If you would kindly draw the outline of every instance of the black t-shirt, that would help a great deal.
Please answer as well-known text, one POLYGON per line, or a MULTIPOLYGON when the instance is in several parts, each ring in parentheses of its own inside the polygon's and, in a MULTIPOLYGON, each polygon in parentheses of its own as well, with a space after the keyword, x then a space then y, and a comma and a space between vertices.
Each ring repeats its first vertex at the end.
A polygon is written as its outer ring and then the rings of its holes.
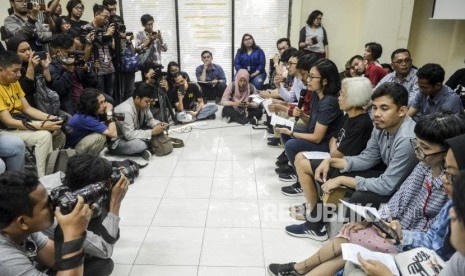
POLYGON ((188 87, 185 93, 183 100, 183 104, 184 110, 194 110, 195 106, 195 102, 196 104, 198 98, 203 98, 203 95, 198 85, 194 83, 188 83, 188 87))
POLYGON ((349 118, 347 114, 343 117, 343 122, 342 126, 338 132, 333 137, 337 139, 336 142, 339 151, 345 155, 343 156, 356 156, 366 148, 366 145, 371 136, 371 133, 373 129, 373 124, 367 112, 351 118, 349 118))
POLYGON ((306 132, 313 133, 315 129, 317 123, 324 125, 328 127, 326 133, 322 142, 326 142, 330 140, 335 134, 339 130, 343 117, 343 112, 339 108, 338 100, 336 96, 329 95, 325 96, 320 101, 318 94, 315 92, 313 92, 312 98, 310 118, 310 122, 306 132))

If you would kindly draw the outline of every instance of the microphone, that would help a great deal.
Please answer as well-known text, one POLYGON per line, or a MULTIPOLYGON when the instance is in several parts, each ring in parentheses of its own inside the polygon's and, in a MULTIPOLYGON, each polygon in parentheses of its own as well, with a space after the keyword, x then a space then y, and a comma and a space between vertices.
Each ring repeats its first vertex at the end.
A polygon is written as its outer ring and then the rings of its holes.
MULTIPOLYGON (((304 98, 307 91, 306 89, 302 89, 300 93, 300 95, 297 107, 301 110, 304 102, 304 98)), ((295 119, 296 124, 299 119, 299 116, 296 116, 295 119)))

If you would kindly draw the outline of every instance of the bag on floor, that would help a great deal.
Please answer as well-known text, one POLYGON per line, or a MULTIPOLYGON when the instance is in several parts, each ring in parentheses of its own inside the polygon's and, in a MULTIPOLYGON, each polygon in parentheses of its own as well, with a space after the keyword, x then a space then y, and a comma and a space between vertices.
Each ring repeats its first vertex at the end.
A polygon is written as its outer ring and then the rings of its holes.
POLYGON ((74 149, 56 149, 49 153, 47 160, 45 171, 45 175, 47 175, 55 173, 59 171, 66 172, 66 169, 68 161, 72 156, 76 155, 76 150, 74 149))
POLYGON ((163 156, 168 154, 172 152, 173 150, 173 145, 170 138, 165 134, 164 133, 154 136, 153 135, 150 141, 151 149, 151 151, 157 156, 163 156))

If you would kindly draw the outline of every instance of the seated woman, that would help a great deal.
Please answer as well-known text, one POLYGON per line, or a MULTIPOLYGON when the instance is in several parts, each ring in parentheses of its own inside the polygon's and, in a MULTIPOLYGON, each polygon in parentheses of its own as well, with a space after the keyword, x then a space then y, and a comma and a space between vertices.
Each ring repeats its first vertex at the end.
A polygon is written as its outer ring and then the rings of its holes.
MULTIPOLYGON (((343 122, 339 130, 329 141, 329 152, 331 157, 342 157, 346 155, 350 156, 359 154, 365 147, 370 137, 373 126, 372 122, 364 107, 368 106, 371 100, 372 90, 370 81, 364 77, 356 77, 354 78, 347 78, 342 81, 341 92, 339 98, 339 108, 347 114, 344 117, 343 122)), ((294 218, 305 220, 304 215, 305 211, 310 212, 313 210, 319 200, 314 182, 313 172, 323 160, 319 159, 307 159, 303 153, 298 153, 294 164, 297 172, 299 181, 292 185, 282 188, 282 192, 286 195, 291 196, 298 195, 304 192, 306 199, 306 203, 291 208, 291 214, 294 218)))
MULTIPOLYGON (((343 117, 343 112, 339 109, 337 96, 341 87, 337 66, 330 59, 322 59, 316 65, 311 68, 307 83, 308 89, 313 91, 311 106, 309 115, 302 115, 300 110, 294 110, 294 116, 300 116, 304 122, 308 122, 306 129, 296 128, 292 131, 286 128, 276 128, 280 131, 282 141, 285 146, 285 153, 289 160, 292 167, 294 167, 295 156, 302 151, 316 151, 329 152, 329 140, 338 130, 343 117)), ((295 170, 291 172, 280 174, 279 179, 283 181, 296 181, 295 170)))
MULTIPOLYGON (((435 202, 431 202, 431 199, 440 198, 439 202, 445 202, 444 193, 450 198, 451 194, 451 177, 445 175, 456 175, 460 169, 465 169, 465 160, 458 162, 454 156, 465 156, 465 149, 462 145, 465 131, 465 123, 457 115, 439 115, 437 119, 433 114, 421 120, 415 127, 415 133, 417 137, 415 143, 416 154, 423 164, 419 164, 403 184, 400 189, 392 199, 397 200, 401 197, 404 202, 411 202, 406 205, 410 210, 421 209, 422 211, 415 215, 401 217, 399 221, 395 220, 390 223, 391 227, 396 230, 403 241, 399 248, 394 246, 391 241, 380 236, 373 227, 367 228, 367 222, 345 224, 341 229, 338 236, 326 244, 314 255, 300 263, 281 264, 269 264, 270 275, 287 275, 284 273, 295 273, 295 275, 333 275, 344 266, 344 261, 341 255, 341 244, 349 242, 361 245, 373 251, 379 251, 387 253, 393 253, 422 246, 435 250, 444 260, 448 259, 452 253, 447 243, 448 221, 448 211, 451 206, 450 200, 441 206, 435 202), (401 224, 405 224, 414 227, 425 221, 429 222, 426 229, 421 227, 402 229, 401 224), (415 193, 410 192, 411 196, 406 195, 402 198, 398 193, 406 194, 406 189, 411 190, 418 186, 419 181, 421 186, 420 190, 415 193), (446 161, 446 173, 441 168, 444 160, 446 161), (421 173, 427 167, 431 168, 428 173, 421 173), (429 198, 427 205, 423 213, 426 198, 429 198), (445 157, 444 156, 448 144, 450 148, 445 157), (444 191, 437 189, 443 185, 444 191), (427 183, 431 184, 429 189, 427 183)), ((395 201, 387 204, 395 204, 395 201)))
POLYGON ((249 73, 244 69, 240 69, 236 75, 235 81, 227 86, 221 100, 221 106, 223 104, 222 117, 228 117, 228 123, 232 122, 236 122, 244 125, 245 124, 249 123, 256 126, 258 121, 262 116, 262 109, 258 108, 258 104, 254 102, 249 102, 249 96, 257 93, 255 86, 249 82, 249 73))
POLYGON ((168 83, 168 93, 167 93, 170 100, 171 105, 174 107, 174 106, 177 101, 177 86, 175 81, 175 77, 174 77, 177 72, 180 72, 184 78, 187 82, 191 82, 189 76, 186 72, 182 71, 178 63, 174 61, 172 61, 168 63, 167 68, 167 74, 166 79, 168 83))
POLYGON ((265 80, 267 75, 265 69, 266 64, 266 60, 265 55, 263 51, 260 47, 256 45, 254 38, 250 34, 245 33, 242 38, 241 47, 237 51, 235 58, 235 69, 237 73, 241 69, 245 69, 249 73, 250 77, 250 82, 259 90, 263 90, 263 84, 265 80))

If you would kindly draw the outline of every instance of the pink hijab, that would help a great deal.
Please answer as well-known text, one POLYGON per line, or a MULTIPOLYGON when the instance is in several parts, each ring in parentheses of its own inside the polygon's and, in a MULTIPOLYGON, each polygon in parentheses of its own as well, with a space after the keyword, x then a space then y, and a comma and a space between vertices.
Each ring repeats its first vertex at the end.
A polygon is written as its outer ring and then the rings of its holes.
POLYGON ((249 75, 248 71, 244 69, 240 69, 236 74, 235 83, 234 90, 235 88, 234 95, 234 96, 232 100, 234 102, 238 102, 247 101, 250 94, 249 85, 249 75), (245 78, 247 83, 246 88, 242 91, 240 91, 239 84, 240 77, 241 78, 245 78))

